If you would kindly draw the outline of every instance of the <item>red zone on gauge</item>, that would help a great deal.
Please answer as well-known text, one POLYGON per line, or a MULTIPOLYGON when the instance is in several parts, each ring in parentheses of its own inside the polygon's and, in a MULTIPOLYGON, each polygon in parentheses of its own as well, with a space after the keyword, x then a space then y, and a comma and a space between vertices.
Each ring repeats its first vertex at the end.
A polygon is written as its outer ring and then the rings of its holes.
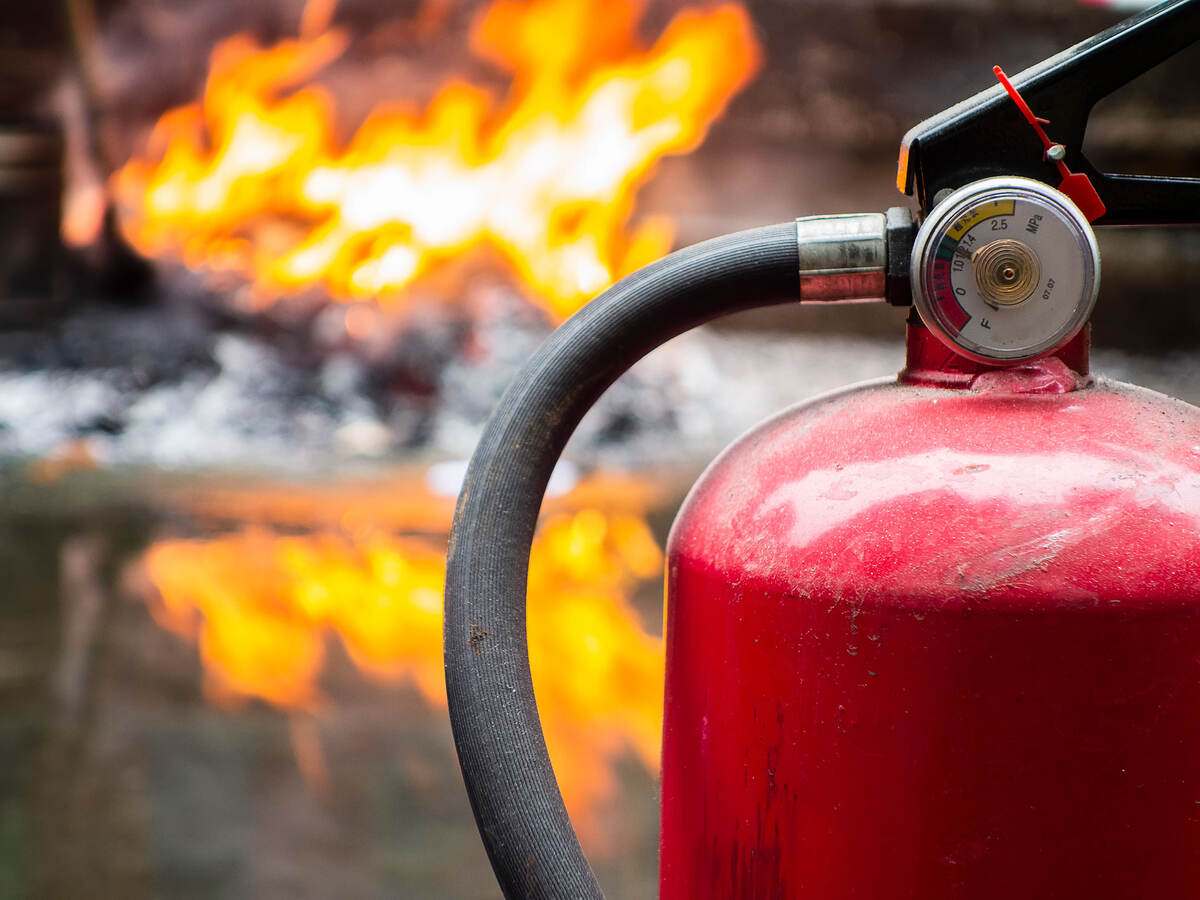
POLYGON ((1015 211, 1015 202, 1012 198, 989 201, 970 209, 957 219, 947 230, 937 247, 931 270, 931 293, 934 307, 939 313, 943 322, 960 332, 971 319, 971 315, 961 306, 957 296, 967 293, 965 288, 954 286, 952 278, 954 272, 966 272, 970 254, 974 248, 963 248, 963 242, 974 244, 976 239, 968 232, 982 221, 999 216, 1012 216, 1015 211), (954 262, 957 253, 963 264, 956 268, 954 262))

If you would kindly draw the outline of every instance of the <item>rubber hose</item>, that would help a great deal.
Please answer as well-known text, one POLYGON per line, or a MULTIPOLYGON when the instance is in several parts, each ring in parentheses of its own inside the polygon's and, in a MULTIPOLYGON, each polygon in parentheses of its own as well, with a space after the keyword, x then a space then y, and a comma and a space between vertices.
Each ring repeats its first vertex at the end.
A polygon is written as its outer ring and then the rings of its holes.
POLYGON ((444 648, 450 715, 462 771, 475 819, 506 898, 599 898, 603 897, 570 823, 550 763, 536 707, 526 643, 526 592, 530 550, 547 481, 571 433, 602 393, 641 357, 671 338, 710 319, 739 310, 799 300, 797 235, 795 222, 730 234, 676 252, 618 282, 574 315, 546 340, 507 390, 488 423, 470 464, 456 510, 449 546, 445 601, 444 648))

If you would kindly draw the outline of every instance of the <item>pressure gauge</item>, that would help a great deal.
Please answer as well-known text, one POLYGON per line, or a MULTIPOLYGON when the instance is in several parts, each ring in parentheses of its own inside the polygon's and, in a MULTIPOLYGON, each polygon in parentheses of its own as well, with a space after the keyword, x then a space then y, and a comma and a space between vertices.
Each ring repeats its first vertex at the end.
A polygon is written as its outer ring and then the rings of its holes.
POLYGON ((1074 337, 1090 316, 1098 292, 1100 267, 1098 248, 1091 225, 1068 197, 1040 182, 1014 176, 984 179, 957 190, 938 203, 920 227, 914 244, 911 268, 914 300, 923 321, 942 342, 965 357, 987 363, 1017 362, 1049 353, 1074 337))

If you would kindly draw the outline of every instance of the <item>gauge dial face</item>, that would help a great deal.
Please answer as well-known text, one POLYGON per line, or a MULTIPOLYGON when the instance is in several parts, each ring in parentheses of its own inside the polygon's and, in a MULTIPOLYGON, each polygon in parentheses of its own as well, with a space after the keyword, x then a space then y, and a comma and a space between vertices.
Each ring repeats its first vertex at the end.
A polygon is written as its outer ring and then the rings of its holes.
POLYGON ((1051 352, 1075 335, 1091 314, 1099 284, 1099 256, 1091 227, 1069 199, 1039 182, 1015 177, 987 179, 960 189, 940 203, 921 226, 913 250, 914 297, 923 320, 943 342, 962 355, 985 362, 1015 362, 1051 352))

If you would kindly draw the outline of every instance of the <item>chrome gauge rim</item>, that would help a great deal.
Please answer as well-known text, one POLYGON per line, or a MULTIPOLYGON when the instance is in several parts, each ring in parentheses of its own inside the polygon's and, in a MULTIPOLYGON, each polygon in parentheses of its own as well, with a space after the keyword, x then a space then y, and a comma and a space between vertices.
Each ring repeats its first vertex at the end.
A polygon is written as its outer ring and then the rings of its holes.
POLYGON ((920 227, 914 244, 911 269, 914 301, 923 321, 940 340, 957 353, 977 361, 995 364, 1013 363, 1051 353, 1076 335, 1091 315, 1099 289, 1100 259, 1094 232, 1082 213, 1066 196, 1038 181, 1013 176, 984 179, 954 191, 936 206, 920 227))

